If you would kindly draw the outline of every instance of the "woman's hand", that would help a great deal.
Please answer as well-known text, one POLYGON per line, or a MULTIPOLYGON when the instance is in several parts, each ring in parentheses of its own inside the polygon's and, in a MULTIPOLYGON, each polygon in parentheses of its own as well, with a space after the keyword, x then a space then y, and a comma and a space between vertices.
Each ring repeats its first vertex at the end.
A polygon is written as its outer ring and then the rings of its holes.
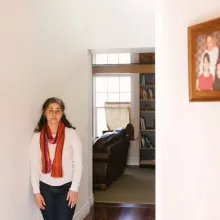
POLYGON ((68 206, 71 206, 72 209, 75 205, 78 199, 78 192, 69 190, 68 194, 67 195, 67 200, 66 198, 67 202, 69 199, 68 206))
POLYGON ((43 196, 39 193, 36 193, 35 196, 35 203, 37 206, 39 208, 43 210, 45 210, 45 207, 43 206, 46 206, 43 196))

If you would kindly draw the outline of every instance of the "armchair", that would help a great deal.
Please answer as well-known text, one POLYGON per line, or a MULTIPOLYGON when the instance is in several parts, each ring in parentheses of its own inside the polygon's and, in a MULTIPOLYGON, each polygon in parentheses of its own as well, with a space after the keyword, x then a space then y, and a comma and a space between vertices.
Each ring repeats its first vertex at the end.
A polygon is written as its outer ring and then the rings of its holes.
POLYGON ((93 186, 98 188, 105 189, 109 185, 120 177, 124 172, 126 166, 128 153, 128 149, 130 145, 130 138, 126 133, 125 129, 118 129, 111 132, 106 132, 94 143, 93 148, 93 186))

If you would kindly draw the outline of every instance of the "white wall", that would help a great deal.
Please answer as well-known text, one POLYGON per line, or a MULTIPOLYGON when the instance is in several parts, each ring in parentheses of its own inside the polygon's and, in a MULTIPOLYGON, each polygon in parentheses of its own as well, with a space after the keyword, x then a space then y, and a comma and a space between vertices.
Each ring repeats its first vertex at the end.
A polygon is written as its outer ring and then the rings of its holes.
POLYGON ((71 122, 75 125, 83 143, 84 172, 81 185, 79 202, 77 208, 76 213, 88 203, 92 192, 91 177, 91 123, 89 120, 89 113, 91 110, 91 72, 90 67, 91 65, 84 37, 85 33, 82 15, 84 11, 81 3, 75 3, 71 1, 41 1, 23 2, 9 1, 8 5, 4 4, 1 8, 1 21, 4 21, 4 26, 1 26, 0 57, 0 71, 1 77, 0 86, 1 108, 1 121, 0 125, 1 141, 0 147, 1 149, 0 160, 1 172, 0 191, 1 195, 0 202, 0 219, 15 220, 30 220, 38 219, 39 214, 34 204, 30 186, 28 166, 28 149, 31 136, 40 114, 40 109, 45 99, 51 96, 58 96, 62 98, 67 106, 67 115, 71 122))
POLYGON ((218 115, 220 110, 220 106, 218 102, 200 103, 189 103, 188 92, 188 62, 187 27, 219 16, 220 8, 220 2, 215 0, 210 0, 209 2, 197 0, 193 1, 158 0, 156 10, 156 30, 155 34, 156 38, 156 82, 157 86, 156 95, 157 99, 156 106, 156 122, 157 132, 156 136, 157 148, 156 198, 157 204, 157 220, 192 220, 196 219, 203 220, 209 219, 216 220, 220 219, 219 205, 220 203, 220 192, 219 188, 220 184, 220 159, 219 134, 218 125, 220 122, 218 115))
POLYGON ((9 0, 0 6, 1 23, 0 36, 0 76, 1 118, 0 129, 1 145, 0 164, 1 168, 0 195, 0 219, 15 220, 38 220, 38 213, 33 202, 29 179, 27 152, 32 132, 38 120, 41 106, 44 100, 50 96, 59 96, 64 100, 67 106, 67 115, 71 122, 76 126, 83 143, 84 170, 80 192, 80 197, 76 212, 76 218, 78 212, 83 209, 88 212, 88 203, 92 193, 92 175, 91 171, 92 165, 91 135, 92 105, 91 100, 92 88, 91 64, 88 53, 88 49, 125 48, 146 47, 154 47, 153 20, 153 2, 144 0, 117 1, 102 1, 98 0, 90 1, 53 0, 45 1, 21 1, 9 0))
POLYGON ((146 0, 95 0, 91 1, 87 1, 87 11, 88 15, 87 17, 88 31, 89 35, 88 42, 89 49, 99 50, 108 49, 118 49, 143 48, 154 47, 155 43, 154 34, 154 11, 155 3, 154 1, 146 0))
POLYGON ((1 142, 0 147, 1 151, 0 158, 1 173, 0 190, 0 219, 16 219, 18 215, 20 219, 28 219, 29 213, 34 210, 30 200, 30 194, 27 157, 27 147, 29 143, 32 130, 36 121, 36 111, 39 110, 37 103, 42 98, 42 94, 36 97, 36 102, 32 100, 32 95, 37 93, 38 89, 34 89, 33 84, 36 78, 34 67, 32 36, 32 29, 27 11, 24 6, 23 2, 15 3, 13 9, 9 0, 0 10, 1 17, 0 44, 0 73, 1 77, 0 84, 1 114, 0 132, 1 142))

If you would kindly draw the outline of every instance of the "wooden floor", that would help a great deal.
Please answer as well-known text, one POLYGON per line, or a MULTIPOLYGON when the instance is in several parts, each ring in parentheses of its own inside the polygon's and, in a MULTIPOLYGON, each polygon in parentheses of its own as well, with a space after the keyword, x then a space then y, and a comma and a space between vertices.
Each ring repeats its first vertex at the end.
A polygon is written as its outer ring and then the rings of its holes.
POLYGON ((108 203, 95 203, 93 207, 91 209, 90 214, 83 220, 155 220, 155 205, 142 205, 128 204, 108 203))

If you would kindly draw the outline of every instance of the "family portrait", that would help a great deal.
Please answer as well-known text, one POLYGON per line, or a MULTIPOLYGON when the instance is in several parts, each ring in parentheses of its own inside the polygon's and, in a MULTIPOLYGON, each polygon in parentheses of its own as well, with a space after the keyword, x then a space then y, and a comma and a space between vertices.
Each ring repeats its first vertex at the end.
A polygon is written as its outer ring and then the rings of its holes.
POLYGON ((220 31, 216 31, 204 35, 198 36, 196 40, 196 90, 199 91, 205 91, 220 90, 220 56, 219 52, 220 44, 220 31))
POLYGON ((189 92, 189 101, 220 101, 220 17, 212 20, 206 21, 202 23, 196 24, 188 27, 188 70, 189 92))

